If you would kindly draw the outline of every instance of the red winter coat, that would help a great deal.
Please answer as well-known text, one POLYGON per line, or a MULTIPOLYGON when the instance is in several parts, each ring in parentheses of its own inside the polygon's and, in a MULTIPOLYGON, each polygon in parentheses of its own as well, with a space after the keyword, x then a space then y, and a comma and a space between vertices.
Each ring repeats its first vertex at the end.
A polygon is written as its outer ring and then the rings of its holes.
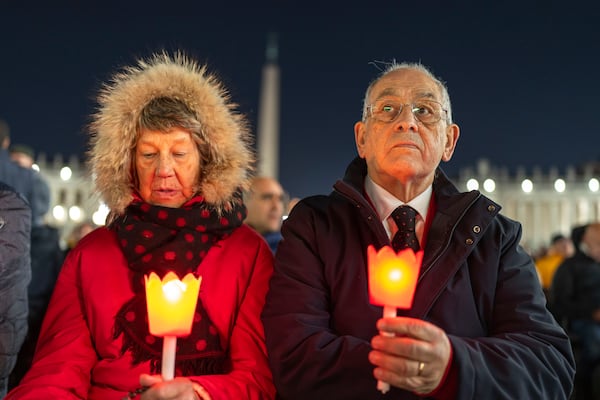
MULTIPOLYGON (((89 234, 69 253, 59 277, 43 324, 33 365, 19 386, 9 393, 7 399, 95 399, 102 400, 119 399, 139 387, 140 373, 150 373, 149 362, 132 366, 130 353, 121 354, 122 338, 113 339, 114 317, 123 304, 132 297, 128 276, 129 270, 114 233, 105 228, 100 228, 89 234)), ((232 369, 228 374, 189 377, 204 387, 214 400, 227 399, 273 399, 275 393, 267 361, 262 324, 259 319, 272 271, 272 253, 264 240, 250 228, 242 224, 229 238, 214 245, 198 268, 202 279, 200 297, 207 312, 219 332, 223 347, 230 357, 232 369)))

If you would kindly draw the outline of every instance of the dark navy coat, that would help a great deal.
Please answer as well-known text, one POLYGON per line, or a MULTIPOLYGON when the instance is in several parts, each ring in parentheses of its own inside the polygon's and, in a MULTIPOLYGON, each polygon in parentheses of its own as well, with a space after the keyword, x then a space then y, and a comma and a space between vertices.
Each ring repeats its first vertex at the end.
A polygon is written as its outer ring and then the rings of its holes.
MULTIPOLYGON (((448 334, 453 350, 453 366, 458 375, 458 399, 567 399, 571 391, 574 374, 574 362, 568 337, 545 307, 545 300, 531 257, 519 246, 521 225, 499 214, 500 206, 476 191, 460 193, 439 168, 433 184, 436 212, 428 232, 423 262, 412 309, 399 311, 399 315, 421 318, 442 328, 448 334)), ((394 399, 417 399, 416 395, 393 387, 385 396, 377 391, 372 366, 366 357, 371 350, 370 341, 377 334, 376 323, 382 316, 382 308, 369 303, 366 249, 371 243, 377 248, 391 244, 379 217, 362 193, 367 164, 357 158, 349 167, 343 180, 336 183, 331 195, 306 198, 296 206, 282 228, 283 239, 278 248, 275 267, 263 315, 267 346, 275 383, 281 399, 342 399, 347 400, 394 399)))
POLYGON ((28 313, 27 288, 31 277, 30 252, 31 211, 25 199, 6 184, 0 181, 0 398, 5 398, 9 375, 15 364, 19 350, 27 333, 27 317, 28 313))

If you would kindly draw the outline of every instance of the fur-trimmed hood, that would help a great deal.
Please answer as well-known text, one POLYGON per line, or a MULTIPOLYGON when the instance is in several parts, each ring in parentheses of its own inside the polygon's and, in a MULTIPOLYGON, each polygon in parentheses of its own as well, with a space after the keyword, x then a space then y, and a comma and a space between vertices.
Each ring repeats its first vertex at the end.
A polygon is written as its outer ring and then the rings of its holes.
POLYGON ((139 133, 138 128, 141 112, 151 100, 161 97, 170 97, 183 102, 196 116, 202 127, 202 134, 210 149, 210 160, 204 160, 199 186, 199 191, 207 201, 220 209, 233 200, 233 194, 238 189, 247 187, 254 157, 251 147, 251 138, 245 118, 237 112, 235 104, 231 103, 227 92, 215 76, 207 73, 207 69, 180 53, 171 56, 163 53, 154 55, 148 59, 139 60, 136 66, 127 67, 114 75, 111 81, 103 86, 98 96, 98 111, 93 115, 90 127, 91 138, 89 160, 97 191, 113 213, 121 214, 132 199, 134 184, 131 170, 133 153, 139 133))

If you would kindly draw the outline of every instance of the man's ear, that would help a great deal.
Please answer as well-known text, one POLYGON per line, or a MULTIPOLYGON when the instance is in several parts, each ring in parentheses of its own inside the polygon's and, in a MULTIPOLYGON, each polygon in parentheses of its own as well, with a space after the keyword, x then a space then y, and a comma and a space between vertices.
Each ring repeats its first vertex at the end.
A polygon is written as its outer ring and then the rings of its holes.
POLYGON ((458 125, 454 124, 450 124, 446 129, 446 142, 444 150, 442 156, 442 161, 448 162, 451 159, 455 149, 458 140, 460 135, 460 129, 458 125))
POLYGON ((361 121, 357 121, 354 126, 355 136, 355 142, 357 149, 358 155, 362 158, 364 158, 364 150, 366 138, 366 130, 365 123, 361 121))

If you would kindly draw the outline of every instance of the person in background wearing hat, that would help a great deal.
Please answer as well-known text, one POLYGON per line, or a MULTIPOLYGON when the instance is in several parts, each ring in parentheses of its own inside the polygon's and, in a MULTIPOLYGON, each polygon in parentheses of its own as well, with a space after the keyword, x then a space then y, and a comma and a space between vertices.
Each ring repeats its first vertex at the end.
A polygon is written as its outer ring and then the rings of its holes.
POLYGON ((273 255, 261 236, 243 223, 246 213, 241 194, 248 184, 254 160, 246 118, 240 114, 217 78, 196 62, 182 54, 161 53, 122 69, 102 89, 98 98, 99 105, 91 124, 90 164, 97 190, 111 210, 106 226, 98 228, 84 237, 69 253, 61 270, 42 328, 32 367, 18 386, 8 394, 7 400, 70 399, 106 400, 138 397, 143 400, 177 399, 182 400, 271 400, 275 394, 268 362, 260 316, 272 271, 273 255), (162 278, 171 271, 181 278, 190 273, 202 279, 191 335, 178 338, 174 379, 165 381, 160 376, 163 338, 150 335, 143 278, 153 272, 162 278))

